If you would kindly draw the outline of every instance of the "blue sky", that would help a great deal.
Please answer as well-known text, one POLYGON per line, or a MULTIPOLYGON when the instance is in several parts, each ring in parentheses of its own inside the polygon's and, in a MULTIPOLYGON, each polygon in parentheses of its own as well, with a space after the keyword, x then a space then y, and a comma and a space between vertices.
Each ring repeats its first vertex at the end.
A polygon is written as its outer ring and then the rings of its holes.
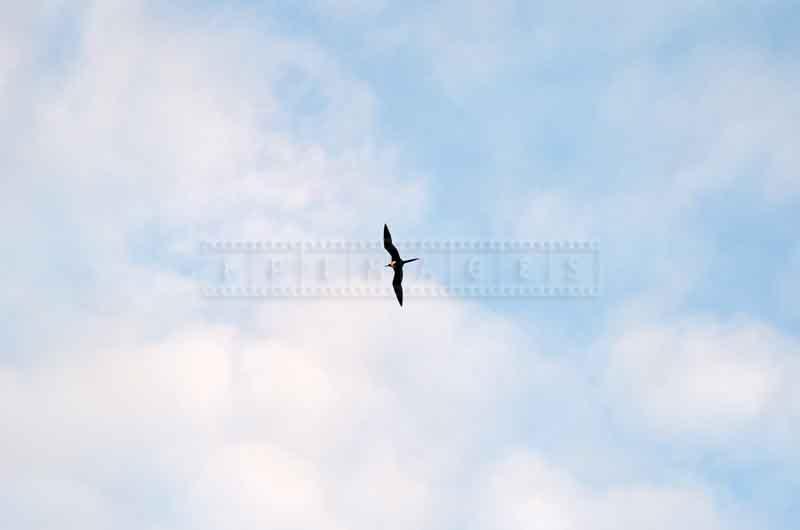
POLYGON ((800 244, 796 236, 800 198, 798 36, 799 10, 789 2, 562 2, 550 5, 509 0, 393 4, 379 0, 337 0, 171 4, 123 0, 112 2, 37 2, 8 8, 0 27, 0 149, 5 293, 0 302, 0 452, 0 527, 22 529, 57 526, 159 530, 273 528, 588 529, 681 527, 701 530, 788 529, 798 526, 800 399, 795 383, 800 375, 800 244), (588 299, 410 299, 400 312, 392 300, 208 300, 197 294, 210 269, 196 245, 205 240, 378 240, 384 222, 403 240, 597 240, 603 267, 603 295, 588 299))

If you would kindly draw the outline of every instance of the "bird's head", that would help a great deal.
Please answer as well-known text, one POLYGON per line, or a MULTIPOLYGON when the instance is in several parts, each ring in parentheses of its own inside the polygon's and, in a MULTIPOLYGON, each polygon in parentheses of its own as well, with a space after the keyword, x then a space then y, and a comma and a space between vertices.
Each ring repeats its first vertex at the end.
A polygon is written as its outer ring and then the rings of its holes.
POLYGON ((395 261, 391 261, 390 263, 386 265, 386 267, 390 267, 394 268, 396 262, 395 261))

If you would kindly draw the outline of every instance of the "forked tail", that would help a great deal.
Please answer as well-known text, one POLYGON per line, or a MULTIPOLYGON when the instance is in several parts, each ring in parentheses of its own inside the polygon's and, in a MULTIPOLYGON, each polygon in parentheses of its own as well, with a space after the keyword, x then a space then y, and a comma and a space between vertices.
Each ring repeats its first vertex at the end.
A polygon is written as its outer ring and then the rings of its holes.
POLYGON ((404 264, 419 260, 419 258, 414 258, 407 260, 403 260, 403 264, 404 264))

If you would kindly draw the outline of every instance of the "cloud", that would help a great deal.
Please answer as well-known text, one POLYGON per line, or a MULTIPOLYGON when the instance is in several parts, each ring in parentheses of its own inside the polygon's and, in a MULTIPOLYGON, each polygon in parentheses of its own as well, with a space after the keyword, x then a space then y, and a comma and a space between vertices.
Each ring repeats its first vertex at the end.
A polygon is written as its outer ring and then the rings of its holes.
MULTIPOLYGON (((627 324, 609 336, 585 337, 586 328, 565 320, 555 332, 525 312, 507 314, 492 303, 419 299, 402 310, 385 301, 330 300, 255 304, 200 300, 188 251, 199 238, 276 239, 370 234, 387 216, 411 226, 428 216, 429 180, 406 161, 403 149, 380 139, 380 95, 344 60, 312 38, 286 36, 266 16, 170 13, 136 1, 111 4, 90 3, 17 17, 76 24, 56 64, 39 62, 26 44, 43 41, 42 50, 65 43, 36 23, 30 34, 4 32, 0 66, 4 109, 15 109, 0 128, 9 155, 0 162, 14 176, 0 212, 9 259, 1 265, 9 287, 1 339, 11 349, 0 361, 0 409, 2 482, 12 527, 66 525, 155 529, 279 527, 294 528, 443 528, 482 515, 483 527, 616 528, 619 524, 658 528, 666 519, 691 528, 734 528, 711 492, 719 484, 646 477, 661 470, 651 436, 691 446, 695 437, 730 445, 759 428, 789 455, 797 398, 789 383, 796 344, 763 324, 651 320, 680 306, 707 266, 708 251, 683 214, 708 192, 737 184, 713 172, 739 164, 723 156, 727 148, 746 153, 745 162, 763 155, 776 169, 760 192, 768 198, 794 160, 767 121, 788 127, 777 106, 765 108, 763 124, 755 111, 740 110, 721 84, 701 92, 647 68, 630 67, 600 96, 608 105, 602 118, 616 127, 600 144, 631 138, 631 148, 678 146, 681 159, 639 187, 621 182, 589 201, 574 182, 539 194, 519 186, 506 216, 519 219, 519 237, 614 237, 617 273, 634 257, 644 262, 637 282, 651 297, 611 314, 627 324), (678 111, 694 114, 720 99, 713 113, 698 119, 698 135, 682 141, 692 123, 681 122, 678 111), (634 438, 626 446, 608 434, 607 406, 634 438), (591 386, 590 371, 608 360, 606 385, 591 386), (649 128, 637 116, 666 124, 661 137, 636 133, 649 128), (667 110, 649 109, 647 94, 657 94, 667 110), (765 134, 778 146, 775 156, 757 140, 765 134), (677 266, 664 249, 685 251, 677 266), (506 441, 526 447, 507 454, 506 441), (646 315, 624 320, 646 305, 646 315), (388 212, 392 200, 405 206, 388 212)), ((419 29, 421 49, 432 52, 435 76, 459 98, 487 78, 551 56, 566 39, 552 20, 535 32, 536 51, 522 62, 510 53, 525 43, 514 4, 442 4, 419 29), (454 37, 442 40, 438 22, 450 17, 454 37)), ((761 103, 770 91, 785 98, 795 85, 779 66, 764 67, 756 57, 743 72, 764 78, 741 89, 742 102, 761 103)), ((367 17, 384 13, 380 5, 328 2, 331 9, 367 17)), ((642 157, 643 167, 657 167, 665 149, 657 157, 642 157)), ((705 61, 679 72, 700 77, 705 61)), ((621 40, 649 38, 646 26, 621 40)))
MULTIPOLYGON (((415 220, 426 197, 424 181, 404 166, 392 147, 378 143, 373 130, 374 95, 315 44, 258 32, 243 19, 217 32, 210 20, 187 22, 157 15, 142 3, 76 6, 78 28, 75 47, 58 69, 18 69, 24 40, 13 41, 13 64, 3 56, 3 91, 11 85, 20 122, 4 122, 1 136, 21 136, 11 169, 21 177, 13 187, 29 206, 2 209, 4 227, 24 226, 5 238, 21 265, 2 265, 11 284, 16 326, 9 337, 21 351, 2 358, 0 394, 14 406, 3 408, 3 490, 13 490, 10 526, 72 524, 88 528, 155 526, 220 528, 216 523, 320 527, 330 514, 324 496, 336 490, 336 480, 323 473, 327 436, 357 425, 359 401, 370 403, 374 382, 364 369, 343 373, 318 355, 325 343, 304 352, 293 334, 285 347, 241 336, 237 325, 210 325, 209 320, 231 320, 224 308, 204 307, 194 283, 147 252, 133 259, 130 242, 154 226, 180 249, 204 236, 271 239, 363 229, 392 197, 403 196, 407 206, 393 218, 415 220), (246 440, 250 422, 274 421, 246 440), (49 490, 59 498, 49 504, 36 501, 49 490), (338 401, 333 395, 343 387, 350 391, 338 401), (220 496, 220 484, 233 494, 220 496)), ((363 492, 387 465, 379 455, 356 482, 363 492)), ((409 481, 396 469, 398 491, 409 481)))
POLYGON ((670 437, 686 443, 722 445, 741 443, 742 435, 754 440, 761 439, 755 445, 775 444, 784 452, 787 447, 784 419, 794 415, 792 404, 795 398, 792 382, 799 367, 793 353, 799 350, 796 342, 764 324, 740 318, 728 322, 705 318, 685 318, 673 323, 628 323, 618 337, 613 340, 606 376, 610 391, 617 396, 617 405, 634 424, 643 424, 659 437, 670 437))
POLYGON ((228 445, 212 454, 190 489, 186 508, 191 528, 234 528, 251 529, 268 527, 333 529, 338 527, 330 522, 324 506, 324 491, 316 466, 278 448, 265 444, 252 444, 244 443, 228 445))
POLYGON ((406 178, 394 151, 377 143, 374 132, 374 97, 367 86, 345 75, 335 60, 314 44, 256 32, 243 20, 214 33, 204 19, 189 25, 160 17, 136 3, 123 3, 113 8, 93 3, 84 14, 75 57, 54 81, 35 86, 39 99, 22 103, 31 106, 35 119, 26 150, 30 161, 36 160, 31 176, 60 175, 61 179, 49 185, 74 197, 68 215, 88 222, 118 218, 122 228, 156 218, 163 222, 201 224, 230 232, 226 219, 234 218, 237 224, 269 208, 275 218, 295 218, 295 226, 250 223, 252 232, 306 231, 312 226, 336 224, 351 225, 353 210, 384 203, 398 192, 411 198, 401 215, 417 216, 424 197, 424 184, 415 173, 406 178))
POLYGON ((714 498, 701 486, 690 483, 678 486, 662 486, 654 484, 626 484, 598 487, 583 483, 570 473, 556 467, 540 455, 523 449, 509 452, 488 471, 486 485, 482 488, 483 528, 561 530, 631 528, 669 529, 679 525, 683 528, 710 530, 741 527, 724 519, 714 498))
POLYGON ((254 334, 231 326, 191 326, 136 347, 82 349, 77 357, 56 350, 35 367, 3 370, 2 397, 15 405, 3 410, 3 452, 9 481, 27 480, 31 476, 78 477, 83 488, 102 499, 112 521, 124 522, 130 509, 118 508, 114 492, 124 488, 132 508, 148 502, 145 489, 131 489, 137 480, 157 486, 178 518, 174 524, 198 528, 246 528, 267 525, 290 527, 368 528, 384 519, 391 529, 413 524, 426 528, 443 515, 440 501, 457 486, 455 471, 482 442, 482 432, 492 424, 492 410, 511 396, 522 381, 514 374, 522 351, 545 379, 550 364, 523 343, 519 332, 475 308, 468 309, 457 302, 419 303, 418 314, 401 323, 369 302, 343 309, 341 304, 308 303, 294 310, 265 308, 255 322, 266 331, 254 334), (402 338, 391 348, 378 348, 396 333, 402 338), (303 324, 313 324, 317 332, 309 335, 303 324), (465 333, 475 319, 482 323, 465 333), (452 351, 459 351, 458 363, 453 362, 452 351))
POLYGON ((111 510, 101 495, 77 481, 59 478, 38 477, 15 481, 0 485, 0 490, 3 494, 0 503, 4 522, 20 530, 30 530, 57 525, 77 528, 96 529, 107 528, 112 521, 111 510))

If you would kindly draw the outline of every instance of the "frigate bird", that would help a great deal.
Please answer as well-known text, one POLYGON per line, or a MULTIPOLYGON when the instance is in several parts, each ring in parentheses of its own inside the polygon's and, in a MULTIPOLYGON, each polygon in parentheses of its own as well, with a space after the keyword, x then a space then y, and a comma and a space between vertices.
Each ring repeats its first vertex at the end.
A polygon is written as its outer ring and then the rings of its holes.
POLYGON ((403 292, 402 288, 403 272, 403 266, 408 263, 418 260, 420 258, 413 258, 405 261, 401 258, 397 249, 394 245, 387 225, 385 223, 384 228, 384 247, 389 253, 391 257, 391 261, 385 266, 393 268, 394 274, 392 284, 400 306, 403 304, 403 292))

